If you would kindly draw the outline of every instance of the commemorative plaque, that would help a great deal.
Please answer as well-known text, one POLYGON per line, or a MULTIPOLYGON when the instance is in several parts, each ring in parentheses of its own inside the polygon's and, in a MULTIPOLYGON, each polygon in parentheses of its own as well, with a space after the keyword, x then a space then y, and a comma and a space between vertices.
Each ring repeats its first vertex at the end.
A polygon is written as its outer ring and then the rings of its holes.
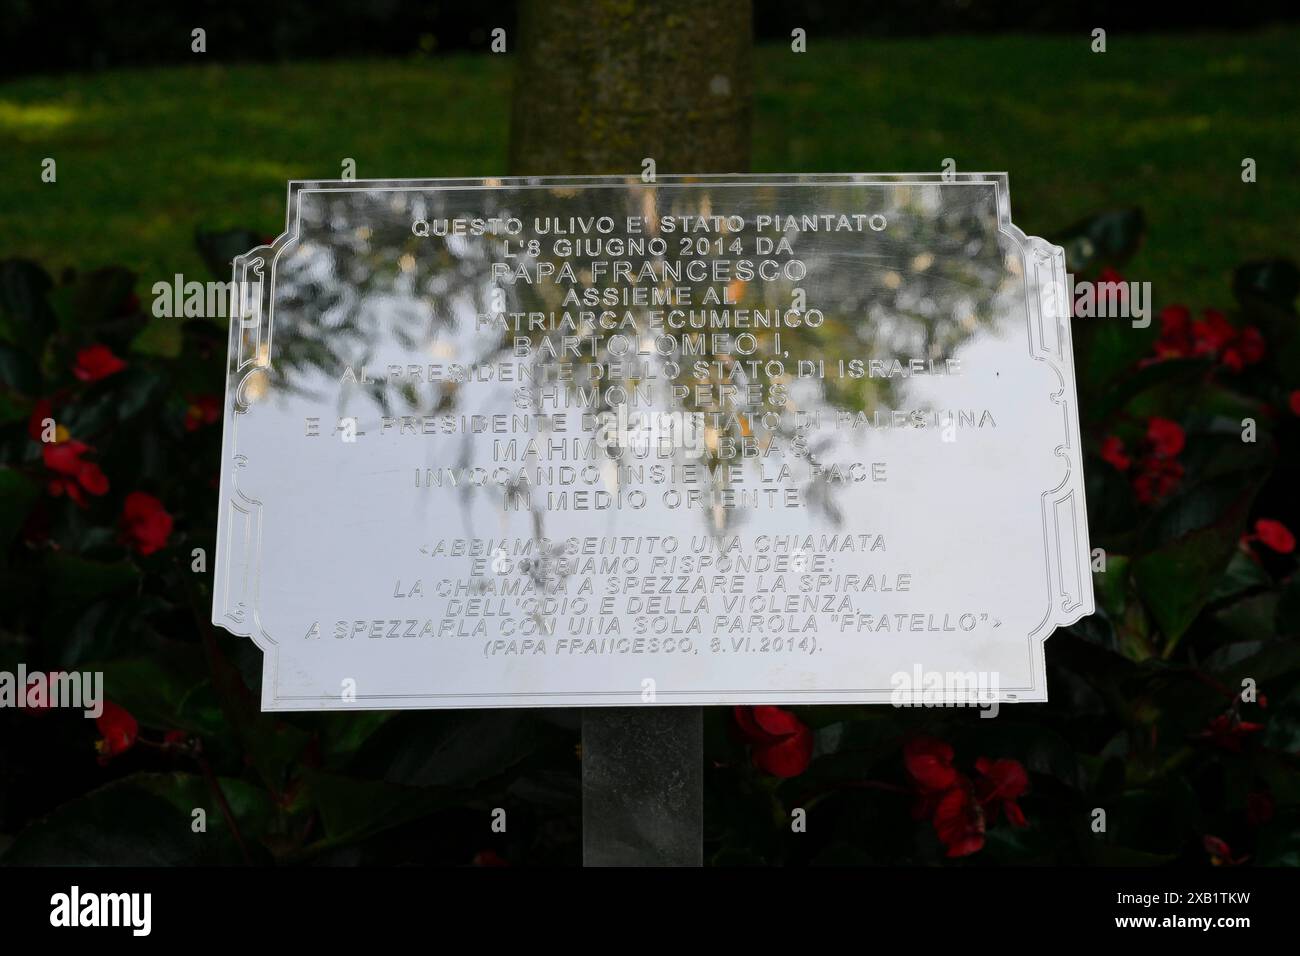
POLYGON ((886 702, 926 687, 945 701, 1045 701, 1044 641, 1093 608, 1063 252, 1013 226, 1004 174, 893 174, 292 182, 284 234, 235 260, 236 298, 228 364, 213 622, 254 641, 264 654, 263 707, 270 710, 886 702))

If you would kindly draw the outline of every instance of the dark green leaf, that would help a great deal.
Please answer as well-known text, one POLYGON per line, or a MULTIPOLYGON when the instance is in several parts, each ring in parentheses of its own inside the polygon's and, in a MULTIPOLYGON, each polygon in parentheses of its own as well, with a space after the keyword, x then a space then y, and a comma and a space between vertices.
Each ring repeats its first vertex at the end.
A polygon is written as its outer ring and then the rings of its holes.
POLYGON ((111 783, 65 804, 20 832, 2 859, 9 865, 76 866, 169 866, 214 861, 221 843, 211 831, 220 826, 220 811, 200 780, 185 774, 142 774, 111 783), (210 833, 193 833, 191 808, 205 808, 210 833))
POLYGON ((1075 223, 1055 235, 1052 239, 1066 250, 1068 269, 1076 275, 1094 274, 1104 266, 1118 267, 1127 261, 1137 250, 1145 233, 1145 219, 1141 209, 1135 207, 1105 211, 1075 223))
POLYGON ((19 259, 6 259, 0 263, 0 341, 19 348, 31 356, 39 355, 46 337, 53 331, 55 323, 54 313, 46 299, 54 284, 48 275, 35 263, 19 259))
POLYGON ((135 283, 135 275, 128 270, 118 267, 105 267, 77 276, 71 284, 59 288, 52 297, 60 328, 69 332, 88 330, 94 335, 97 327, 124 316, 127 311, 127 304, 135 283))
POLYGON ((32 503, 39 495, 39 486, 32 479, 13 469, 0 467, 0 551, 6 548, 22 526, 32 503))
POLYGON ((359 765, 390 782, 422 787, 446 786, 469 787, 500 774, 525 759, 538 745, 542 728, 536 718, 524 711, 508 710, 474 711, 400 715, 371 737, 359 757, 359 765))
POLYGON ((233 261, 236 256, 242 255, 262 244, 263 237, 249 229, 231 229, 222 231, 211 231, 197 230, 195 237, 196 246, 205 263, 215 277, 222 281, 230 281, 233 271, 233 261))
POLYGON ((1246 263, 1236 268, 1233 278, 1233 293, 1238 302, 1247 305, 1257 301, 1290 312, 1294 312, 1294 303, 1300 292, 1300 269, 1290 260, 1278 258, 1246 263))
POLYGON ((1187 533, 1136 559, 1133 564, 1135 580, 1142 598, 1156 620, 1169 646, 1176 644, 1207 602, 1235 552, 1245 522, 1246 510, 1254 495, 1253 487, 1249 494, 1240 496, 1216 524, 1187 533))
POLYGON ((1226 600, 1251 590, 1271 585, 1271 579, 1258 562, 1238 549, 1233 555, 1225 573, 1217 583, 1210 597, 1211 602, 1226 600))
POLYGON ((112 563, 92 560, 65 552, 52 552, 45 556, 46 579, 51 598, 61 601, 84 602, 135 586, 139 582, 140 572, 135 565, 124 561, 112 563))
POLYGON ((323 772, 313 772, 308 775, 308 798, 319 810, 330 844, 354 842, 381 831, 448 807, 462 805, 463 799, 450 793, 440 795, 424 789, 401 786, 385 782, 354 779, 323 772))

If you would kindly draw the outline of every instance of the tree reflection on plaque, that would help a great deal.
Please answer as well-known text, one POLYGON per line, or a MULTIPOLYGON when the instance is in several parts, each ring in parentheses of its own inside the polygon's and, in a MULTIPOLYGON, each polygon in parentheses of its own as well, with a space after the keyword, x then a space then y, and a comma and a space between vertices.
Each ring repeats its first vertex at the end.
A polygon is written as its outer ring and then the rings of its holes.
POLYGON ((242 305, 231 335, 215 622, 254 639, 265 654, 264 707, 276 709, 580 705, 662 703, 889 701, 900 673, 990 673, 996 700, 1046 700, 1042 644, 1053 629, 1092 611, 1074 383, 1061 251, 1011 225, 1005 176, 955 175, 604 178, 293 183, 285 234, 235 261, 242 305))

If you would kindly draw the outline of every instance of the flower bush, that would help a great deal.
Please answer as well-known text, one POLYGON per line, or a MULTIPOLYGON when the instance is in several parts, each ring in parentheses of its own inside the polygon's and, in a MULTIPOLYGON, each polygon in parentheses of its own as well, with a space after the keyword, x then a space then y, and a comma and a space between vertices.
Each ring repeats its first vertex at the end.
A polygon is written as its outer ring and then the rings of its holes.
MULTIPOLYGON (((1137 328, 1127 319, 1075 318, 1073 327, 1085 461, 1098 612, 1051 637, 1046 646, 1051 703, 1002 707, 996 719, 979 719, 970 711, 845 707, 802 708, 761 721, 770 728, 808 727, 813 737, 807 761, 771 763, 772 737, 752 730, 757 716, 736 711, 736 733, 718 737, 708 786, 715 862, 938 863, 953 865, 1054 862, 1123 865, 1296 865, 1300 863, 1300 586, 1296 573, 1294 532, 1300 521, 1300 323, 1294 310, 1300 279, 1294 264, 1276 260, 1243 265, 1233 275, 1234 308, 1198 308, 1168 300, 1149 329, 1137 328), (790 830, 795 807, 817 821, 804 835, 790 830)), ((1097 282, 1116 282, 1144 236, 1139 212, 1117 209, 1080 223, 1058 235, 1074 275, 1097 282)))
MULTIPOLYGON (((713 708, 706 711, 706 849, 712 863, 1062 863, 1233 865, 1300 864, 1300 597, 1293 533, 1300 523, 1300 343, 1295 266, 1272 260, 1239 267, 1232 282, 1233 309, 1167 302, 1149 330, 1118 319, 1075 319, 1074 332, 1098 611, 1047 642, 1051 704, 1004 706, 992 721, 966 710, 858 706, 713 708), (812 822, 804 829, 790 825, 797 809, 812 822)), ((127 271, 113 268, 53 279, 32 262, 0 262, 0 539, 4 564, 0 669, 104 672, 108 702, 97 720, 41 704, 0 710, 0 859, 14 863, 452 862, 474 866, 579 861, 578 714, 567 710, 263 715, 258 708, 259 651, 208 624, 226 337, 224 320, 150 318, 127 271), (508 809, 510 833, 492 836, 486 822, 493 807, 508 809), (207 833, 191 831, 193 808, 207 809, 207 833)), ((1058 235, 1076 275, 1117 278, 1142 239, 1141 214, 1128 209, 1099 215, 1058 235)), ((198 236, 216 278, 227 279, 230 257, 260 240, 238 231, 198 236)))

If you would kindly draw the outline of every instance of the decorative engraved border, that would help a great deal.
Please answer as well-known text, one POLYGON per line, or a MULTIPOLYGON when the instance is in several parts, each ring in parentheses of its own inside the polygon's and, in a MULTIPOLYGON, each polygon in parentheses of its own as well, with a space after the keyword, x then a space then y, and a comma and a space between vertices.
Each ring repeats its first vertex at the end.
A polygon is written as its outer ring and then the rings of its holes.
MULTIPOLYGON (((1007 173, 940 173, 800 174, 660 176, 651 184, 635 176, 512 177, 473 179, 397 179, 290 181, 288 185, 285 232, 234 260, 235 305, 231 319, 224 415, 213 614, 212 621, 235 635, 250 637, 264 654, 262 710, 385 709, 445 707, 623 706, 640 703, 640 690, 608 691, 401 695, 359 695, 353 703, 331 696, 278 694, 279 643, 262 626, 260 613, 261 527, 262 502, 239 486, 239 474, 248 461, 237 452, 238 422, 248 408, 247 388, 270 364, 276 266, 281 255, 300 238, 300 194, 325 191, 526 189, 563 187, 624 188, 631 186, 874 185, 993 185, 1000 232, 1019 253, 1023 278, 1029 354, 1053 370, 1059 386, 1046 397, 1060 410, 1063 438, 1054 451, 1067 468, 1059 484, 1042 492, 1044 571, 1049 597, 1043 618, 1026 637, 1033 681, 1026 687, 1000 688, 998 702, 1046 702, 1047 696, 1044 644, 1057 627, 1070 625, 1094 611, 1080 433, 1071 335, 1063 249, 1016 228, 1011 219, 1007 173)), ((725 689, 677 691, 658 689, 657 701, 660 706, 730 705, 761 701, 800 704, 860 702, 890 703, 893 688, 842 688, 813 690, 725 689)))

